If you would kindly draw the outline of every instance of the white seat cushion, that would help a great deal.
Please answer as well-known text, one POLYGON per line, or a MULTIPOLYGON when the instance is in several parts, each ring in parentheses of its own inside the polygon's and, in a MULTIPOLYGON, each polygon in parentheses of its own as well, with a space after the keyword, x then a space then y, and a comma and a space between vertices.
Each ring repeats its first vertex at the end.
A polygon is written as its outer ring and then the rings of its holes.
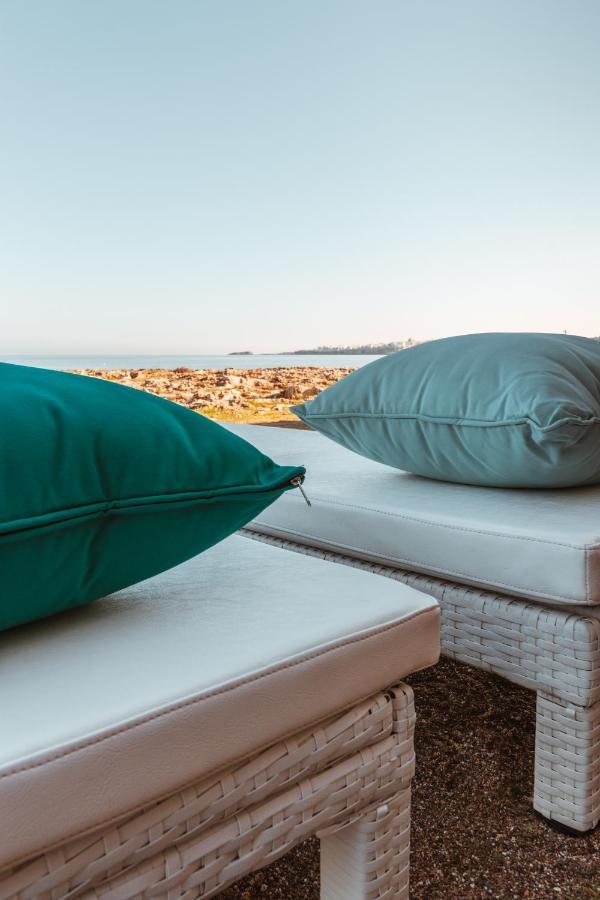
POLYGON ((170 571, 84 608, 0 634, 0 823, 0 867, 26 857, 165 795, 363 698, 436 661, 439 650, 438 607, 432 599, 392 581, 234 536, 216 547, 170 571))
POLYGON ((307 467, 306 491, 313 505, 308 508, 297 491, 289 494, 262 513, 251 526, 265 533, 340 552, 364 559, 443 577, 456 581, 552 604, 600 604, 600 487, 537 491, 479 488, 429 480, 370 461, 340 446, 316 432, 256 426, 228 426, 282 464, 294 461, 307 467))

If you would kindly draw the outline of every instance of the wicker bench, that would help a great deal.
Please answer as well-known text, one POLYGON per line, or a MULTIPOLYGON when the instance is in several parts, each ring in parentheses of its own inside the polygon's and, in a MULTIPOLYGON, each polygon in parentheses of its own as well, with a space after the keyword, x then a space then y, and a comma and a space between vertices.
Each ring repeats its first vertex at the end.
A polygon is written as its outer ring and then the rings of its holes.
POLYGON ((244 875, 270 863, 307 836, 319 834, 322 850, 322 896, 328 900, 408 897, 410 810, 410 784, 414 769, 412 692, 399 679, 436 661, 439 653, 439 609, 435 600, 387 580, 234 537, 167 573, 81 609, 0 636, 0 685, 3 737, 0 746, 0 899, 13 898, 196 898, 213 896, 244 875))
POLYGON ((546 817, 579 832, 589 831, 600 821, 600 487, 546 492, 483 489, 426 480, 371 462, 345 450, 315 432, 250 426, 229 426, 283 463, 292 458, 308 466, 306 487, 312 506, 291 495, 266 511, 245 530, 248 536, 393 578, 439 599, 442 615, 442 653, 458 660, 497 674, 537 692, 534 808, 546 817))

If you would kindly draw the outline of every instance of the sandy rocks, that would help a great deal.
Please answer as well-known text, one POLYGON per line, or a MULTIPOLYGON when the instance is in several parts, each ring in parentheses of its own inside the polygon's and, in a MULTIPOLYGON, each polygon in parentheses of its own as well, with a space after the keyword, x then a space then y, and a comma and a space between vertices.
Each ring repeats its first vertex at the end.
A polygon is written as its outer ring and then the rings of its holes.
POLYGON ((124 370, 82 370, 81 374, 126 384, 133 388, 142 389, 217 419, 243 422, 298 421, 289 409, 290 405, 315 396, 328 386, 349 374, 353 370, 347 368, 301 367, 254 369, 194 370, 186 367, 179 367, 172 370, 156 369, 124 370))

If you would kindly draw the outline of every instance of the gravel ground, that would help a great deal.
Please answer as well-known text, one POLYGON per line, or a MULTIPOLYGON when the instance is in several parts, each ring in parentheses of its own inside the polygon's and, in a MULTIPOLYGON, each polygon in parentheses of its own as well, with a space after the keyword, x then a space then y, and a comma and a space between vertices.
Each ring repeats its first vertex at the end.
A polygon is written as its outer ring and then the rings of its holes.
MULTIPOLYGON (((417 776, 413 784, 413 827, 411 869, 411 900, 482 900, 489 897, 503 900, 600 899, 600 827, 586 837, 572 837, 553 830, 531 808, 533 763, 535 695, 494 676, 444 659, 437 667, 407 679, 415 689, 417 704, 417 776)), ((319 900, 318 845, 315 840, 306 842, 271 867, 249 877, 221 895, 224 900, 319 900)))

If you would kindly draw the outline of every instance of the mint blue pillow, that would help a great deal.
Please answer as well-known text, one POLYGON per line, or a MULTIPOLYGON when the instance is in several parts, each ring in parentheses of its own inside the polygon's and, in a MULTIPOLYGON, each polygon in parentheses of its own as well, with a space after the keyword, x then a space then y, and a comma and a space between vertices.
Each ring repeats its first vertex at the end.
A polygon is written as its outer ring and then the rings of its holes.
POLYGON ((454 337, 425 343, 382 358, 354 372, 310 401, 292 408, 301 420, 335 441, 364 456, 422 476, 459 483, 514 488, 556 488, 600 483, 600 340, 560 334, 514 333, 489 333, 454 337))

